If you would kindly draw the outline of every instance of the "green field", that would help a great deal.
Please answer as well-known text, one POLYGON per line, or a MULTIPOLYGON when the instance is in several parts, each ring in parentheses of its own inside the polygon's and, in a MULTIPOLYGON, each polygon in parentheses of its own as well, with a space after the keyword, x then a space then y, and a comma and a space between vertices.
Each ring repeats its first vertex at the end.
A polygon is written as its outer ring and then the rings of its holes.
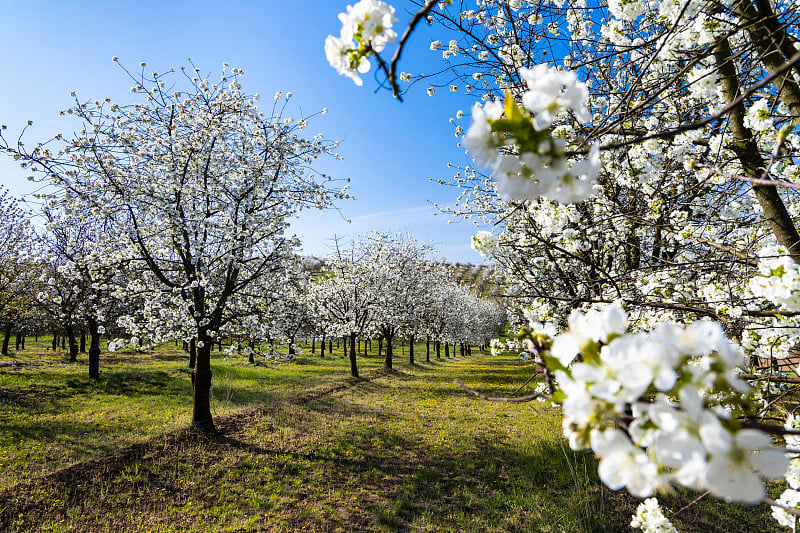
MULTIPOLYGON (((424 344, 416 347, 418 365, 410 367, 398 346, 395 372, 384 372, 378 355, 358 356, 362 379, 348 379, 348 362, 339 351, 323 358, 306 350, 294 363, 251 365, 244 359, 213 354, 214 406, 219 434, 205 437, 190 430, 191 386, 186 354, 169 345, 147 354, 129 352, 103 355, 99 383, 88 379, 85 354, 77 364, 66 364, 64 354, 45 351, 46 338, 5 360, 0 368, 0 531, 625 531, 637 500, 601 487, 595 475, 596 462, 590 454, 571 452, 561 434, 559 409, 540 403, 489 403, 473 398, 452 383, 455 378, 493 396, 511 395, 529 378, 533 368, 517 359, 476 355, 424 362, 424 344)), ((704 500, 674 518, 680 531, 779 531, 765 507, 740 507, 704 500)), ((679 509, 697 495, 683 492, 662 499, 666 508, 679 509)))

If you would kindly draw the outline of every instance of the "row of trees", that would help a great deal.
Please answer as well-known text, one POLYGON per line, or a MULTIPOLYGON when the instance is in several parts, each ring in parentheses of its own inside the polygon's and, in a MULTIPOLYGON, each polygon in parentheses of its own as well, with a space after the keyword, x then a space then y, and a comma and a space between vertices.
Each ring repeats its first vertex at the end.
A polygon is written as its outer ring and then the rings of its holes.
MULTIPOLYGON (((320 355, 324 357, 326 341, 342 340, 349 349, 352 376, 357 377, 357 340, 378 340, 387 370, 393 366, 393 342, 400 336, 409 342, 410 364, 414 364, 414 341, 426 339, 426 357, 429 362, 431 343, 439 358, 442 343, 467 352, 471 346, 484 345, 501 332, 506 319, 501 306, 473 295, 475 288, 457 283, 452 266, 437 260, 431 247, 407 235, 376 233, 363 236, 346 249, 338 247, 327 262, 315 262, 316 270, 308 270, 308 260, 295 255, 285 255, 280 270, 258 280, 247 293, 232 300, 231 319, 222 326, 207 347, 228 339, 227 353, 247 354, 251 360, 275 343, 287 343, 290 357, 300 341, 320 342, 320 355)), ((131 260, 104 261, 94 251, 100 243, 84 221, 70 220, 46 206, 42 213, 47 222, 40 232, 21 231, 19 238, 3 250, 9 257, 3 264, 4 275, 18 274, 8 289, 16 295, 3 315, 4 351, 7 355, 10 334, 17 333, 17 349, 26 336, 53 332, 53 350, 59 342, 68 343, 69 362, 76 362, 79 351, 85 353, 88 332, 89 377, 100 378, 101 335, 105 334, 113 351, 125 346, 143 350, 171 340, 182 341, 190 354, 190 367, 195 368, 198 350, 202 348, 189 318, 173 300, 153 299, 147 288, 147 272, 137 268, 131 260), (13 249, 27 250, 28 262, 10 256, 13 249)), ((19 209, 6 211, 2 226, 27 228, 28 214, 19 209)))
MULTIPOLYGON (((2 196, 2 228, 10 234, 3 247, 1 315, 5 329, 24 330, 23 315, 46 315, 68 341, 72 361, 78 354, 77 332, 89 331, 90 376, 99 377, 100 335, 113 335, 109 350, 127 346, 140 349, 179 339, 191 346, 194 392, 193 425, 202 430, 213 429, 210 407, 211 348, 225 337, 253 350, 272 341, 324 337, 367 337, 382 337, 387 342, 387 366, 391 367, 391 342, 399 334, 424 336, 447 342, 487 342, 490 334, 460 334, 448 323, 450 310, 424 311, 441 324, 436 331, 423 330, 423 302, 431 307, 431 284, 447 280, 444 267, 434 265, 430 250, 412 241, 386 236, 364 238, 347 252, 338 250, 328 271, 313 277, 296 254, 297 239, 285 234, 289 218, 308 208, 325 209, 347 196, 347 186, 337 188, 333 179, 314 170, 314 161, 321 156, 339 157, 321 135, 303 138, 309 116, 297 119, 284 115, 289 95, 276 94, 270 114, 258 110, 259 96, 244 93, 239 82, 242 72, 225 64, 217 81, 202 77, 198 68, 147 75, 143 63, 139 75, 128 73, 142 102, 124 106, 106 100, 82 101, 75 95, 75 105, 61 113, 78 121, 79 132, 69 139, 61 135, 28 149, 21 136, 14 144, 0 134, 5 151, 33 172, 31 179, 46 181, 34 233, 25 214, 11 198, 2 196), (355 287, 354 307, 341 311, 336 291, 355 287)), ((491 321, 496 329, 502 315, 495 312, 491 321)), ((450 307, 467 305, 451 296, 450 307)), ((352 375, 358 374, 351 348, 352 375)), ((462 299, 472 298, 463 290, 462 299)))
POLYGON ((366 236, 346 249, 338 248, 329 261, 329 270, 324 279, 311 287, 310 299, 315 310, 312 314, 322 325, 322 331, 329 335, 349 338, 351 374, 358 377, 355 342, 357 338, 380 338, 385 344, 385 367, 391 370, 393 363, 393 342, 399 335, 409 340, 410 362, 414 363, 414 340, 425 338, 429 348, 431 339, 438 345, 442 342, 466 346, 487 344, 491 338, 501 332, 506 319, 502 307, 471 294, 467 288, 450 280, 452 269, 434 259, 432 248, 408 236, 375 233, 366 236))
MULTIPOLYGON (((32 171, 32 179, 46 181, 50 193, 41 195, 48 221, 60 220, 64 235, 51 234, 56 241, 63 237, 64 262, 56 267, 60 275, 83 277, 88 291, 81 300, 92 307, 92 333, 99 333, 110 306, 123 301, 128 307, 116 323, 132 334, 127 343, 139 346, 143 338, 151 342, 174 338, 196 339, 197 354, 193 372, 194 394, 193 425, 200 429, 213 429, 209 395, 211 384, 210 349, 227 325, 258 314, 262 298, 280 293, 288 278, 295 239, 284 234, 290 217, 307 208, 327 208, 337 199, 347 197, 347 189, 312 168, 317 157, 338 157, 332 150, 334 144, 318 136, 307 138, 302 135, 309 117, 294 118, 285 114, 288 98, 278 94, 265 111, 258 108, 259 95, 244 93, 240 81, 243 72, 224 63, 221 75, 211 80, 192 65, 177 72, 147 74, 144 62, 138 75, 125 70, 133 83, 130 91, 140 97, 137 103, 124 106, 108 100, 80 100, 76 95, 74 106, 61 112, 75 121, 77 132, 71 137, 60 135, 27 148, 21 137, 15 142, 0 137, 4 150, 32 171), (125 273, 112 284, 107 283, 109 272, 124 266, 125 273)), ((76 295, 71 293, 54 295, 54 303, 76 295)))

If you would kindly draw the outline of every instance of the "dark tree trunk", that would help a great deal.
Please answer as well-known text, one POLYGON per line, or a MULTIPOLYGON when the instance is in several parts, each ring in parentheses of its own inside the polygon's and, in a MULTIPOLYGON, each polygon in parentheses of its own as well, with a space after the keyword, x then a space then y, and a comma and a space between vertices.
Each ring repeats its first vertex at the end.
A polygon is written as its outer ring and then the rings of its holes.
MULTIPOLYGON (((343 354, 347 354, 348 353, 347 348, 347 337, 344 337, 343 340, 343 354)), ((337 340, 337 344, 338 346, 338 342, 337 340)))
POLYGON ((67 335, 62 335, 61 338, 61 346, 62 350, 64 350, 66 349, 66 345, 67 335))
POLYGON ((446 341, 445 346, 445 357, 448 358, 450 357, 449 352, 449 345, 446 341))
POLYGON ((11 335, 12 323, 9 321, 6 325, 4 332, 4 338, 0 352, 3 355, 8 355, 8 348, 11 335))
POLYGON ((352 333, 350 337, 350 350, 349 354, 351 373, 351 377, 359 377, 356 360, 356 356, 355 343, 356 334, 352 333))
POLYGON ((323 359, 324 358, 325 350, 325 336, 323 336, 321 340, 320 349, 320 355, 323 359))
POLYGON ((25 344, 26 336, 23 334, 21 337, 21 349, 24 350, 25 348, 25 344))
POLYGON ((99 379, 100 377, 99 369, 100 353, 100 335, 98 332, 98 324, 93 318, 89 318, 88 322, 90 337, 90 343, 88 355, 89 361, 89 377, 92 379, 99 379))
POLYGON ((315 338, 312 337, 311 349, 311 353, 314 354, 315 354, 315 338))
POLYGON ((380 338, 378 340, 378 356, 380 357, 382 354, 383 349, 382 342, 382 340, 384 339, 380 338))
MULTIPOLYGON (((193 337, 189 344, 189 368, 194 369, 196 364, 197 349, 196 348, 196 341, 193 337)), ((194 380, 194 373, 193 378, 194 380)))
POLYGON ((426 362, 430 363, 430 338, 428 337, 426 337, 426 362))
POLYGON ((81 329, 80 340, 80 347, 79 349, 81 353, 86 353, 86 332, 82 330, 81 329))
POLYGON ((20 350, 21 340, 21 336, 19 332, 16 333, 15 342, 15 350, 18 351, 20 350))
POLYGON ((295 353, 295 348, 294 339, 293 337, 289 339, 288 353, 291 355, 294 355, 295 353))
POLYGON ((409 339, 409 361, 410 365, 415 365, 414 354, 414 337, 412 334, 409 339))
POLYGON ((58 336, 55 332, 53 335, 52 343, 52 350, 54 353, 57 349, 58 345, 58 336))
POLYGON ((384 368, 390 370, 394 367, 392 365, 393 349, 392 343, 393 339, 392 336, 386 335, 386 349, 384 361, 384 368))
POLYGON ((69 362, 77 362, 78 346, 72 325, 68 323, 66 326, 66 336, 69 341, 69 362))
POLYGON ((437 359, 441 359, 441 344, 439 340, 435 341, 436 351, 436 355, 437 359))
POLYGON ((333 339, 329 340, 329 354, 332 355, 333 353, 333 345, 332 340, 333 339))
POLYGON ((213 340, 206 335, 204 330, 199 332, 198 339, 203 342, 197 342, 196 355, 196 362, 193 373, 194 396, 192 425, 195 429, 205 432, 212 432, 215 430, 210 406, 210 398, 212 378, 212 374, 210 365, 211 349, 213 340))
POLYGON ((185 341, 182 342, 182 347, 185 352, 188 353, 189 353, 189 344, 185 341))
POLYGON ((218 340, 218 351, 220 351, 220 353, 223 349, 222 343, 222 339, 221 336, 218 340))

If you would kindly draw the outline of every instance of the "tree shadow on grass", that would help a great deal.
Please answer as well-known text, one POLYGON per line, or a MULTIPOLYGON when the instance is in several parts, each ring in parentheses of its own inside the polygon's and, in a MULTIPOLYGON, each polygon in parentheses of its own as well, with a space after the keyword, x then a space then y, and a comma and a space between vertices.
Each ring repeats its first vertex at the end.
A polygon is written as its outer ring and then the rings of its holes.
MULTIPOLYGON (((208 435, 181 430, 100 459, 79 464, 26 485, 0 492, 0 531, 23 531, 60 523, 77 531, 123 530, 133 522, 164 530, 221 530, 241 521, 243 531, 347 530, 516 531, 625 531, 637 502, 624 492, 612 493, 599 485, 593 456, 570 451, 558 436, 547 435, 524 445, 513 444, 490 428, 475 426, 440 441, 402 428, 402 421, 376 407, 352 401, 353 395, 381 398, 378 377, 405 378, 376 372, 373 378, 323 386, 300 397, 273 402, 258 409, 216 420, 220 433, 208 435)), ((703 502, 681 527, 689 531, 776 531, 763 508, 729 506, 705 507, 703 502)), ((665 502, 674 510, 695 496, 687 492, 665 502)), ((467 394, 454 387, 446 393, 467 394)))

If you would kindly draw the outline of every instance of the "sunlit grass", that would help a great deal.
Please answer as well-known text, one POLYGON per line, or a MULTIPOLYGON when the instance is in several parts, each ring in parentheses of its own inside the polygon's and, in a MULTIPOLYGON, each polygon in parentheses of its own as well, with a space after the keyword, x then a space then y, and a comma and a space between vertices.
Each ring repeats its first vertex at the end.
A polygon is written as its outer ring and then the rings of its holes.
MULTIPOLYGON (((0 491, 0 530, 17 531, 398 531, 624 531, 637 502, 626 494, 605 490, 596 478, 596 462, 591 455, 570 450, 562 437, 560 410, 543 403, 491 403, 477 400, 453 384, 454 378, 492 396, 511 396, 531 375, 532 367, 516 358, 475 355, 424 362, 424 344, 416 346, 418 365, 410 366, 402 348, 397 351, 395 372, 374 372, 384 361, 374 353, 358 358, 363 380, 348 380, 348 360, 339 352, 323 359, 307 350, 294 363, 252 365, 244 359, 214 355, 214 411, 221 435, 209 438, 180 430, 189 424, 191 386, 185 354, 168 345, 152 354, 118 354, 104 359, 100 383, 87 379, 85 363, 70 366, 52 355, 0 374, 4 420, 2 442, 4 491, 0 491)), ((704 501, 677 520, 681 531, 778 531, 764 507, 751 508, 704 501)), ((675 510, 697 496, 688 492, 667 498, 667 505, 675 510)))

